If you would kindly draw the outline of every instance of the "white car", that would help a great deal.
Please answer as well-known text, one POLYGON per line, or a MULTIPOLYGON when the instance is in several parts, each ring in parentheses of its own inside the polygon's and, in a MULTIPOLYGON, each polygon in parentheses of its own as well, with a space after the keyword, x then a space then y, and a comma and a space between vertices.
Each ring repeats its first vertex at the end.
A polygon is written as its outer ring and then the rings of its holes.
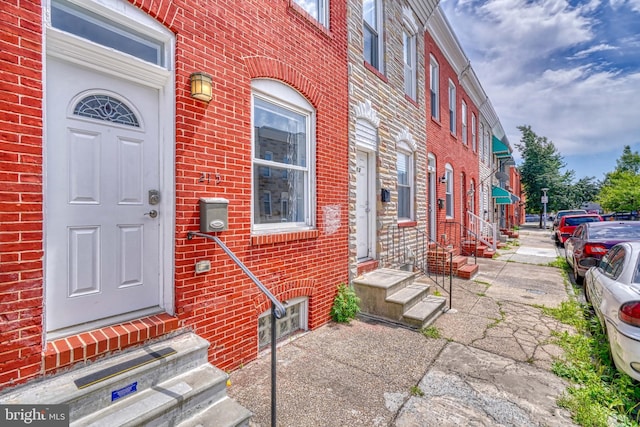
POLYGON ((602 259, 599 265, 588 270, 585 276, 585 290, 587 299, 591 302, 595 312, 608 337, 611 351, 616 368, 640 382, 640 266, 639 262, 640 252, 640 241, 633 241, 618 244, 612 247, 602 259))

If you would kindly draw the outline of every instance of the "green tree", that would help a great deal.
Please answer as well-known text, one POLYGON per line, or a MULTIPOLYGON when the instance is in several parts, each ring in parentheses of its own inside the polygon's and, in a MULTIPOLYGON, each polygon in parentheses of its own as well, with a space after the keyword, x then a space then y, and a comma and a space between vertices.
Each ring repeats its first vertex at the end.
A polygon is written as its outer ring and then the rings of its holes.
POLYGON ((596 179, 595 177, 586 177, 581 179, 572 185, 571 192, 572 192, 571 196, 573 201, 570 206, 580 207, 583 203, 596 201, 600 191, 601 185, 596 179))
POLYGON ((522 132, 521 142, 515 145, 519 150, 523 158, 523 162, 519 169, 521 176, 521 180, 527 195, 526 210, 530 212, 541 213, 543 206, 540 199, 543 194, 542 188, 548 188, 547 194, 548 198, 547 212, 573 207, 575 203, 573 187, 571 183, 575 172, 571 170, 564 172, 560 170, 566 166, 562 157, 553 143, 546 138, 537 135, 529 125, 517 127, 522 132))
POLYGON ((620 158, 616 162, 616 172, 631 172, 634 174, 640 173, 640 155, 637 151, 633 153, 629 145, 625 145, 623 149, 623 153, 620 158))
POLYGON ((614 212, 621 212, 637 210, 640 206, 640 175, 629 171, 615 171, 608 174, 597 199, 597 200, 605 211, 614 212))
POLYGON ((622 155, 616 162, 616 168, 613 172, 607 173, 598 195, 597 200, 605 211, 616 212, 621 212, 638 210, 640 206, 640 154, 637 152, 632 152, 630 146, 626 145, 623 149, 622 155))

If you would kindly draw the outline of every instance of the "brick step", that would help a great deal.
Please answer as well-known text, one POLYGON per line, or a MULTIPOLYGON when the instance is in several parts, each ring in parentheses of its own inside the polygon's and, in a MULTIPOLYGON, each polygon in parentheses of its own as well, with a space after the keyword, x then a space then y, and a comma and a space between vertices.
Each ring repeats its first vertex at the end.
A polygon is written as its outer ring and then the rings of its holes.
POLYGON ((459 268, 456 272, 456 276, 465 279, 470 279, 477 273, 479 269, 479 265, 477 264, 466 264, 459 268))

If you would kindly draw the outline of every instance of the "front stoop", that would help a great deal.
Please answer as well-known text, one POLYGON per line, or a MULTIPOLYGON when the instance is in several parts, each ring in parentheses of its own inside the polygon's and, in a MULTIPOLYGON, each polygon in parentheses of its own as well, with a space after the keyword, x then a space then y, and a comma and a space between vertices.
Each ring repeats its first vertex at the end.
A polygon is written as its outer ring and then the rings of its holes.
POLYGON ((102 426, 106 427, 148 425, 161 426, 247 426, 252 413, 227 397, 226 388, 227 374, 207 362, 208 342, 192 333, 184 333, 152 344, 105 358, 89 365, 18 388, 0 396, 1 404, 69 404, 70 426, 102 426))
POLYGON ((470 279, 477 273, 479 269, 479 265, 477 264, 466 264, 457 269, 456 274, 460 278, 469 280, 470 279))
POLYGON ((360 309, 365 314, 388 319, 392 321, 402 323, 412 327, 419 328, 427 326, 432 322, 444 311, 446 301, 444 297, 428 296, 429 284, 414 282, 418 273, 385 268, 364 274, 353 280, 354 289, 360 300, 360 309))

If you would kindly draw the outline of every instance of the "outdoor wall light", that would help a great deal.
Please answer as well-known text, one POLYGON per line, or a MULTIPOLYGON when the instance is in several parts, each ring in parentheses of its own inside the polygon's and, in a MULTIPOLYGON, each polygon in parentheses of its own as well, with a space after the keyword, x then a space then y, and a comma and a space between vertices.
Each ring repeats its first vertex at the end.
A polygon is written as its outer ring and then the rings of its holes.
POLYGON ((195 72, 190 75, 191 89, 191 97, 205 102, 210 102, 212 98, 212 76, 203 72, 195 72))
POLYGON ((442 184, 447 182, 447 177, 448 176, 444 175, 437 180, 442 184))

